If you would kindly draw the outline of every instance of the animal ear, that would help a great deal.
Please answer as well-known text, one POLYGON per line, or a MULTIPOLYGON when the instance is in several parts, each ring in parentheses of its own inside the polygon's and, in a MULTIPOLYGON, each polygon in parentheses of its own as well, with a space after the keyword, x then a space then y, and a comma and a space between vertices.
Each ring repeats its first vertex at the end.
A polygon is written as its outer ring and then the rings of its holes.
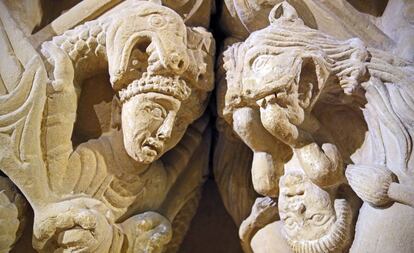
POLYGON ((121 112, 122 106, 120 101, 118 97, 115 95, 113 98, 112 102, 111 111, 111 129, 115 129, 119 130, 121 127, 121 112))
POLYGON ((298 81, 299 85, 299 99, 302 106, 311 110, 325 86, 327 85, 328 80, 330 76, 330 71, 326 67, 322 59, 315 57, 303 57, 302 60, 302 64, 299 79, 298 81))
POLYGON ((291 21, 299 19, 296 9, 287 2, 284 1, 273 7, 273 8, 269 14, 269 20, 270 24, 274 24, 277 23, 277 19, 291 21))

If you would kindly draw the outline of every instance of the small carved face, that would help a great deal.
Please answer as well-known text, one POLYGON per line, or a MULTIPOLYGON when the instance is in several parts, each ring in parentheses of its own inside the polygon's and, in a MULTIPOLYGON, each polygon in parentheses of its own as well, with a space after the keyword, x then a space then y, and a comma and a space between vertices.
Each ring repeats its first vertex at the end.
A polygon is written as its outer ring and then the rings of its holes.
POLYGON ((325 191, 313 183, 303 175, 291 175, 289 174, 282 177, 280 181, 280 189, 279 208, 281 220, 283 221, 285 231, 289 239, 296 241, 306 240, 309 241, 319 239, 326 235, 331 231, 331 227, 335 226, 336 216, 335 209, 328 192, 325 191))
POLYGON ((157 159, 170 148, 175 145, 180 136, 174 131, 177 115, 181 105, 179 100, 171 96, 164 95, 159 93, 150 92, 136 95, 131 98, 124 103, 122 109, 122 126, 125 150, 136 161, 147 164, 151 163, 157 159))

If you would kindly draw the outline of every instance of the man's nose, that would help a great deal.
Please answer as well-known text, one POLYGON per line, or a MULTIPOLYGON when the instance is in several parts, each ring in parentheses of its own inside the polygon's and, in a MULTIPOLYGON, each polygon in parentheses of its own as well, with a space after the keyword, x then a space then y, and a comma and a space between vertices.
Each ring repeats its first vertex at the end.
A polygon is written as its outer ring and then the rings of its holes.
POLYGON ((306 210, 306 206, 302 203, 301 203, 297 206, 296 210, 298 213, 299 214, 303 214, 306 210))
POLYGON ((170 138, 172 133, 175 121, 175 115, 174 113, 170 113, 164 121, 163 123, 157 132, 157 138, 162 141, 166 140, 170 138))

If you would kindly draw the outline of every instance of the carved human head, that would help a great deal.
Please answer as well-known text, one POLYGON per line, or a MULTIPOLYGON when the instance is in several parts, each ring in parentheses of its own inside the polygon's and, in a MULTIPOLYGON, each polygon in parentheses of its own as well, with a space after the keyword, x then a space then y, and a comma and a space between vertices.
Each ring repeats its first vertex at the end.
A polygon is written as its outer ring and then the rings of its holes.
POLYGON ((303 252, 308 253, 315 252, 336 252, 335 250, 341 249, 345 246, 349 236, 351 224, 351 212, 348 203, 343 199, 336 199, 332 194, 316 185, 303 173, 297 171, 293 172, 287 172, 281 179, 279 183, 280 187, 279 203, 278 204, 280 217, 283 223, 283 233, 289 244, 295 252, 303 252))
MULTIPOLYGON (((130 96, 126 95, 130 90, 121 91, 121 99, 123 103, 121 117, 121 123, 123 134, 123 139, 125 148, 130 157, 142 163, 150 163, 158 158, 167 150, 176 144, 176 140, 180 138, 189 122, 182 123, 178 126, 177 119, 182 103, 183 98, 175 97, 171 94, 151 91, 147 92, 135 92, 130 96), (179 127, 182 129, 177 129, 179 127)), ((148 78, 143 80, 138 80, 145 86, 149 82, 148 78)), ((173 84, 173 80, 166 80, 163 81, 173 84)), ((134 88, 136 86, 131 84, 130 88, 134 88)))
POLYGON ((212 63, 214 47, 211 35, 204 28, 190 28, 186 27, 181 17, 171 9, 154 3, 139 1, 116 13, 115 19, 108 28, 107 43, 108 59, 110 78, 113 88, 118 91, 122 105, 121 124, 125 149, 132 158, 140 162, 148 164, 159 158, 163 154, 178 143, 185 131, 188 125, 201 115, 205 108, 209 92, 213 87, 212 63))
POLYGON ((320 102, 323 94, 333 91, 351 89, 359 83, 359 77, 363 74, 365 69, 363 62, 367 56, 366 50, 361 40, 338 41, 318 31, 305 26, 293 7, 284 2, 274 7, 269 16, 270 25, 264 29, 254 32, 242 43, 236 43, 224 52, 224 67, 226 71, 227 86, 225 92, 223 114, 228 122, 233 123, 231 115, 235 108, 248 106, 260 110, 260 116, 263 126, 273 135, 287 144, 292 145, 300 139, 307 130, 316 103, 320 102), (348 67, 351 58, 354 66, 348 67))

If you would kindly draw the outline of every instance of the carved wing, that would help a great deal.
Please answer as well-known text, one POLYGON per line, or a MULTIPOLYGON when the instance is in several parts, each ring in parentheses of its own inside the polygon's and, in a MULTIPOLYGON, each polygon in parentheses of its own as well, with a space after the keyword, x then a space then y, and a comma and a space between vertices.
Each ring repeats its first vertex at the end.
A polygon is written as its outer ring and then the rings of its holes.
MULTIPOLYGON (((225 121, 223 113, 225 105, 224 103, 227 90, 227 85, 226 74, 223 67, 224 63, 224 57, 220 55, 218 65, 219 67, 216 72, 217 93, 217 108, 218 116, 216 124, 218 131, 218 137, 215 143, 213 167, 214 176, 223 202, 226 209, 232 217, 235 224, 239 227, 243 220, 248 217, 257 195, 253 188, 251 172, 253 157, 253 152, 234 132, 229 124, 225 121)), ((235 38, 227 38, 224 44, 225 48, 240 41, 235 38)), ((234 64, 230 62, 226 64, 234 64)))
POLYGON ((185 205, 193 199, 193 197, 199 193, 208 173, 208 166, 211 131, 208 128, 209 118, 208 113, 189 126, 189 127, 179 144, 162 158, 163 161, 166 165, 170 180, 172 184, 167 197, 161 206, 159 211, 169 219, 174 220, 175 218, 185 205))
POLYGON ((0 1, 0 41, 1 69, 0 74, 1 78, 0 83, 0 168, 19 188, 33 205, 42 205, 43 200, 50 200, 45 163, 42 158, 41 127, 43 110, 46 97, 47 74, 41 58, 9 14, 4 4, 0 1))
POLYGON ((202 186, 208 174, 208 167, 211 138, 211 130, 208 128, 209 118, 207 113, 190 126, 181 140, 179 144, 162 158, 164 163, 168 166, 167 170, 174 183, 171 188, 165 200, 158 211, 170 220, 172 224, 173 236, 167 247, 166 252, 170 253, 177 252, 190 226, 192 220, 197 210, 201 195, 202 186))
MULTIPOLYGON (((221 197, 225 207, 238 227, 241 223, 249 214, 252 206, 257 196, 253 188, 251 176, 251 168, 253 152, 239 139, 235 136, 230 136, 231 128, 227 125, 225 125, 227 132, 221 131, 215 146, 214 161, 213 167, 215 180, 218 186, 221 197)), ((218 128, 223 130, 223 126, 218 128)))
POLYGON ((208 173, 209 156, 211 137, 211 131, 208 127, 208 118, 204 117, 188 128, 189 135, 183 137, 184 146, 177 146, 182 150, 174 150, 170 155, 178 157, 184 148, 190 150, 194 150, 185 167, 171 189, 166 199, 161 207, 160 212, 172 221, 173 237, 167 246, 167 253, 177 252, 190 226, 192 219, 196 213, 201 196, 202 187, 208 173))
POLYGON ((364 116, 368 125, 369 133, 366 138, 364 145, 359 152, 354 155, 353 159, 356 164, 370 164, 388 168, 400 178, 408 177, 413 173, 409 171, 413 157, 413 145, 412 141, 413 125, 413 118, 414 112, 412 108, 414 95, 414 91, 411 81, 414 70, 412 63, 403 60, 388 54, 379 50, 369 49, 373 56, 370 63, 367 66, 372 77, 369 83, 366 87, 366 97, 368 102, 364 110, 364 116))

